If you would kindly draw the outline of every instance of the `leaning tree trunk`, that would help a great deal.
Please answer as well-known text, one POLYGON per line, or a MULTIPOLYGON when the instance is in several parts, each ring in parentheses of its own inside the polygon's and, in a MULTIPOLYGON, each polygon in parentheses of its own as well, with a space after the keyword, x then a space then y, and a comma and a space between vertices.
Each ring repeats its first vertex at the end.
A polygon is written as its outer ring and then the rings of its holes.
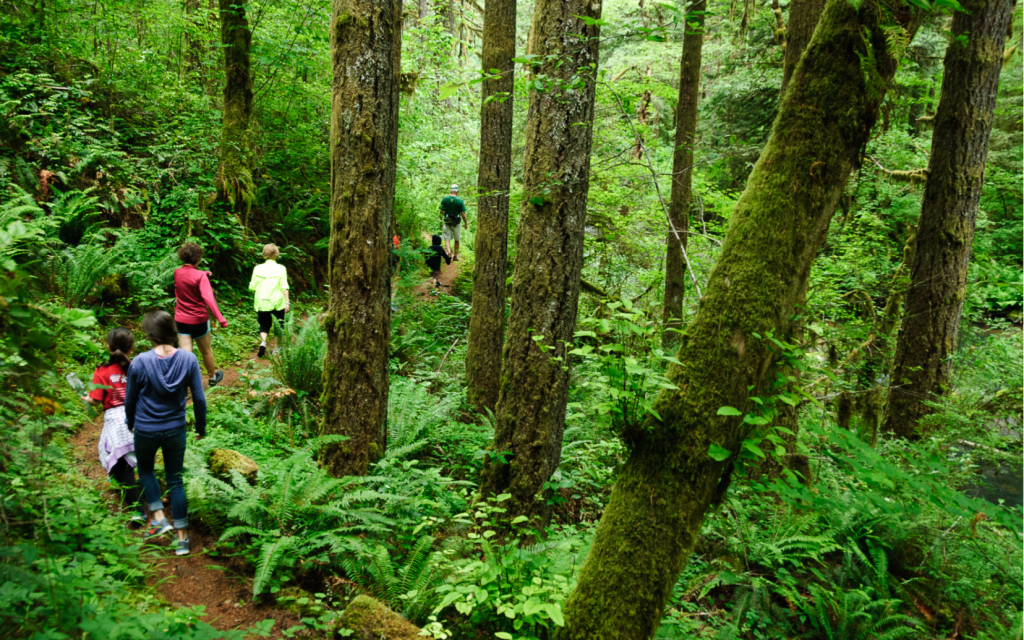
POLYGON ((630 453, 619 475, 576 588, 567 603, 562 640, 651 638, 660 622, 664 606, 696 542, 706 509, 725 494, 732 467, 708 456, 714 443, 736 454, 744 438, 741 418, 717 415, 721 406, 747 408, 747 398, 762 391, 774 357, 765 334, 783 335, 850 172, 858 163, 901 53, 888 51, 887 30, 905 31, 908 39, 916 29, 921 11, 903 6, 894 14, 866 3, 856 9, 846 0, 829 0, 817 29, 786 94, 769 139, 732 214, 720 258, 707 283, 696 317, 685 330, 677 357, 683 364, 670 366, 668 375, 678 389, 662 391, 655 403, 656 416, 634 432, 624 434, 630 453), (879 24, 887 15, 894 24, 879 24))
POLYGON ((687 11, 682 55, 681 59, 679 95, 676 112, 676 123, 669 216, 671 225, 667 238, 662 344, 667 348, 678 343, 678 334, 672 330, 681 328, 682 308, 687 270, 683 256, 686 249, 690 207, 692 195, 692 170, 694 163, 695 132, 697 124, 700 75, 706 4, 706 0, 697 0, 687 11))
POLYGON ((780 95, 784 95, 801 56, 811 39, 825 5, 825 0, 792 0, 789 6, 789 18, 786 30, 786 39, 783 74, 780 95))
POLYGON ((516 20, 516 0, 490 0, 485 6, 482 59, 483 73, 498 76, 484 81, 481 93, 481 137, 478 170, 478 206, 473 293, 468 347, 466 359, 467 397, 470 403, 479 408, 495 409, 499 393, 505 317, 508 221, 513 117, 513 85, 516 20))
POLYGON ((334 0, 331 27, 331 48, 333 68, 331 135, 331 229, 329 262, 330 304, 324 324, 328 338, 322 405, 324 412, 322 434, 348 436, 348 440, 325 448, 321 462, 334 477, 366 474, 369 464, 385 452, 389 378, 391 247, 389 235, 393 214, 395 187, 400 86, 401 0, 334 0))
POLYGON ((928 177, 917 232, 917 244, 910 272, 910 283, 891 376, 891 388, 884 419, 884 429, 910 440, 918 437, 918 421, 932 410, 925 403, 944 394, 951 375, 950 359, 954 352, 966 286, 967 269, 972 246, 1006 36, 1012 17, 1014 0, 964 0, 964 11, 954 13, 951 40, 946 52, 940 100, 935 118, 928 177))
POLYGON ((517 257, 513 279, 513 293, 495 422, 494 455, 507 457, 507 462, 492 459, 485 468, 481 487, 482 495, 508 493, 513 497, 506 504, 510 515, 548 515, 544 504, 534 500, 559 464, 568 392, 570 347, 575 329, 582 265, 598 55, 599 25, 587 25, 584 18, 600 19, 601 3, 587 0, 538 0, 534 10, 531 49, 545 61, 534 70, 535 78, 546 76, 543 90, 530 92, 524 171, 524 199, 517 236, 517 257))
POLYGON ((217 192, 216 202, 219 206, 232 211, 243 225, 247 225, 247 217, 255 192, 249 158, 250 148, 250 125, 252 113, 252 80, 250 70, 251 33, 247 21, 245 0, 219 0, 221 31, 221 43, 224 49, 225 80, 220 148, 220 165, 216 181, 217 192))

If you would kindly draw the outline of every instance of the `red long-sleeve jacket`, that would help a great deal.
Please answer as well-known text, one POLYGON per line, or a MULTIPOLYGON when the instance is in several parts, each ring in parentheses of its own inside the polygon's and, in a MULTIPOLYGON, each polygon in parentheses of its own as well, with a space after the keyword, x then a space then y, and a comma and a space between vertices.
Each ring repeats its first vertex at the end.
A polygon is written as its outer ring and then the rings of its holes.
POLYGON ((209 279, 209 272, 199 270, 195 266, 186 264, 174 272, 175 293, 177 301, 174 319, 179 322, 189 324, 200 324, 206 322, 209 318, 207 306, 222 327, 227 327, 227 322, 218 308, 209 279))

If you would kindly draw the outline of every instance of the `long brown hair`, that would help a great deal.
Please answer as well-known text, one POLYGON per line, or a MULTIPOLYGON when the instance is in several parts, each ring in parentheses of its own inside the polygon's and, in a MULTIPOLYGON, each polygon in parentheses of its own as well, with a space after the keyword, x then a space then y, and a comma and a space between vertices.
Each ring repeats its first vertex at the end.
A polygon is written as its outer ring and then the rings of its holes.
POLYGON ((134 336, 130 330, 122 327, 118 327, 110 330, 107 335, 107 342, 110 353, 106 366, 118 364, 126 373, 131 362, 127 355, 133 350, 135 341, 134 336))
POLYGON ((154 346, 159 345, 170 345, 177 348, 179 346, 177 329, 174 319, 166 311, 160 310, 154 310, 147 313, 142 322, 142 328, 154 346))

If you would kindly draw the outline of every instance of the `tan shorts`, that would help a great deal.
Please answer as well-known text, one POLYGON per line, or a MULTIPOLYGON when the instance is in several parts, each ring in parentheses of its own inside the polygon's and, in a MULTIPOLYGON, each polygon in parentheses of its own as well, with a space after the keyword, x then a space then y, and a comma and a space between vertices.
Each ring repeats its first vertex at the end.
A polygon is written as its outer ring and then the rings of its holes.
POLYGON ((442 228, 442 240, 448 242, 453 240, 457 242, 461 242, 461 222, 453 226, 445 223, 442 228))

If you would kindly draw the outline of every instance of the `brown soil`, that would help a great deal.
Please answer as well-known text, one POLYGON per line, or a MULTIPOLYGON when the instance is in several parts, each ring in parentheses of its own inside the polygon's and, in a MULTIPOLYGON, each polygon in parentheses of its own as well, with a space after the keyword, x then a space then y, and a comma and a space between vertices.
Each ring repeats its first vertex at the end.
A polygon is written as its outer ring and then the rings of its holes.
MULTIPOLYGON (((155 588, 166 601, 177 606, 204 606, 206 613, 200 618, 220 631, 244 628, 266 619, 276 620, 270 638, 283 638, 284 630, 300 624, 299 616, 268 605, 251 602, 251 579, 243 562, 239 559, 209 556, 207 552, 216 548, 218 539, 196 526, 189 529, 191 554, 182 558, 173 555, 174 536, 169 535, 153 543, 156 552, 146 557, 152 564, 146 583, 155 588)), ((84 424, 71 440, 75 461, 82 474, 95 483, 98 490, 105 493, 111 512, 121 512, 118 496, 109 490, 105 472, 98 461, 97 444, 102 428, 102 416, 93 422, 84 424)), ((239 375, 237 369, 228 369, 220 386, 231 387, 237 383, 239 375)))
MULTIPOLYGON (((440 287, 440 292, 450 294, 452 293, 452 286, 460 272, 462 261, 453 261, 450 265, 446 265, 442 260, 441 269, 441 275, 439 279, 440 287)), ((414 290, 414 297, 418 299, 424 299, 431 301, 438 296, 430 294, 434 287, 432 278, 428 278, 425 282, 417 286, 414 290)), ((431 239, 429 234, 424 234, 424 237, 429 244, 431 239)))

